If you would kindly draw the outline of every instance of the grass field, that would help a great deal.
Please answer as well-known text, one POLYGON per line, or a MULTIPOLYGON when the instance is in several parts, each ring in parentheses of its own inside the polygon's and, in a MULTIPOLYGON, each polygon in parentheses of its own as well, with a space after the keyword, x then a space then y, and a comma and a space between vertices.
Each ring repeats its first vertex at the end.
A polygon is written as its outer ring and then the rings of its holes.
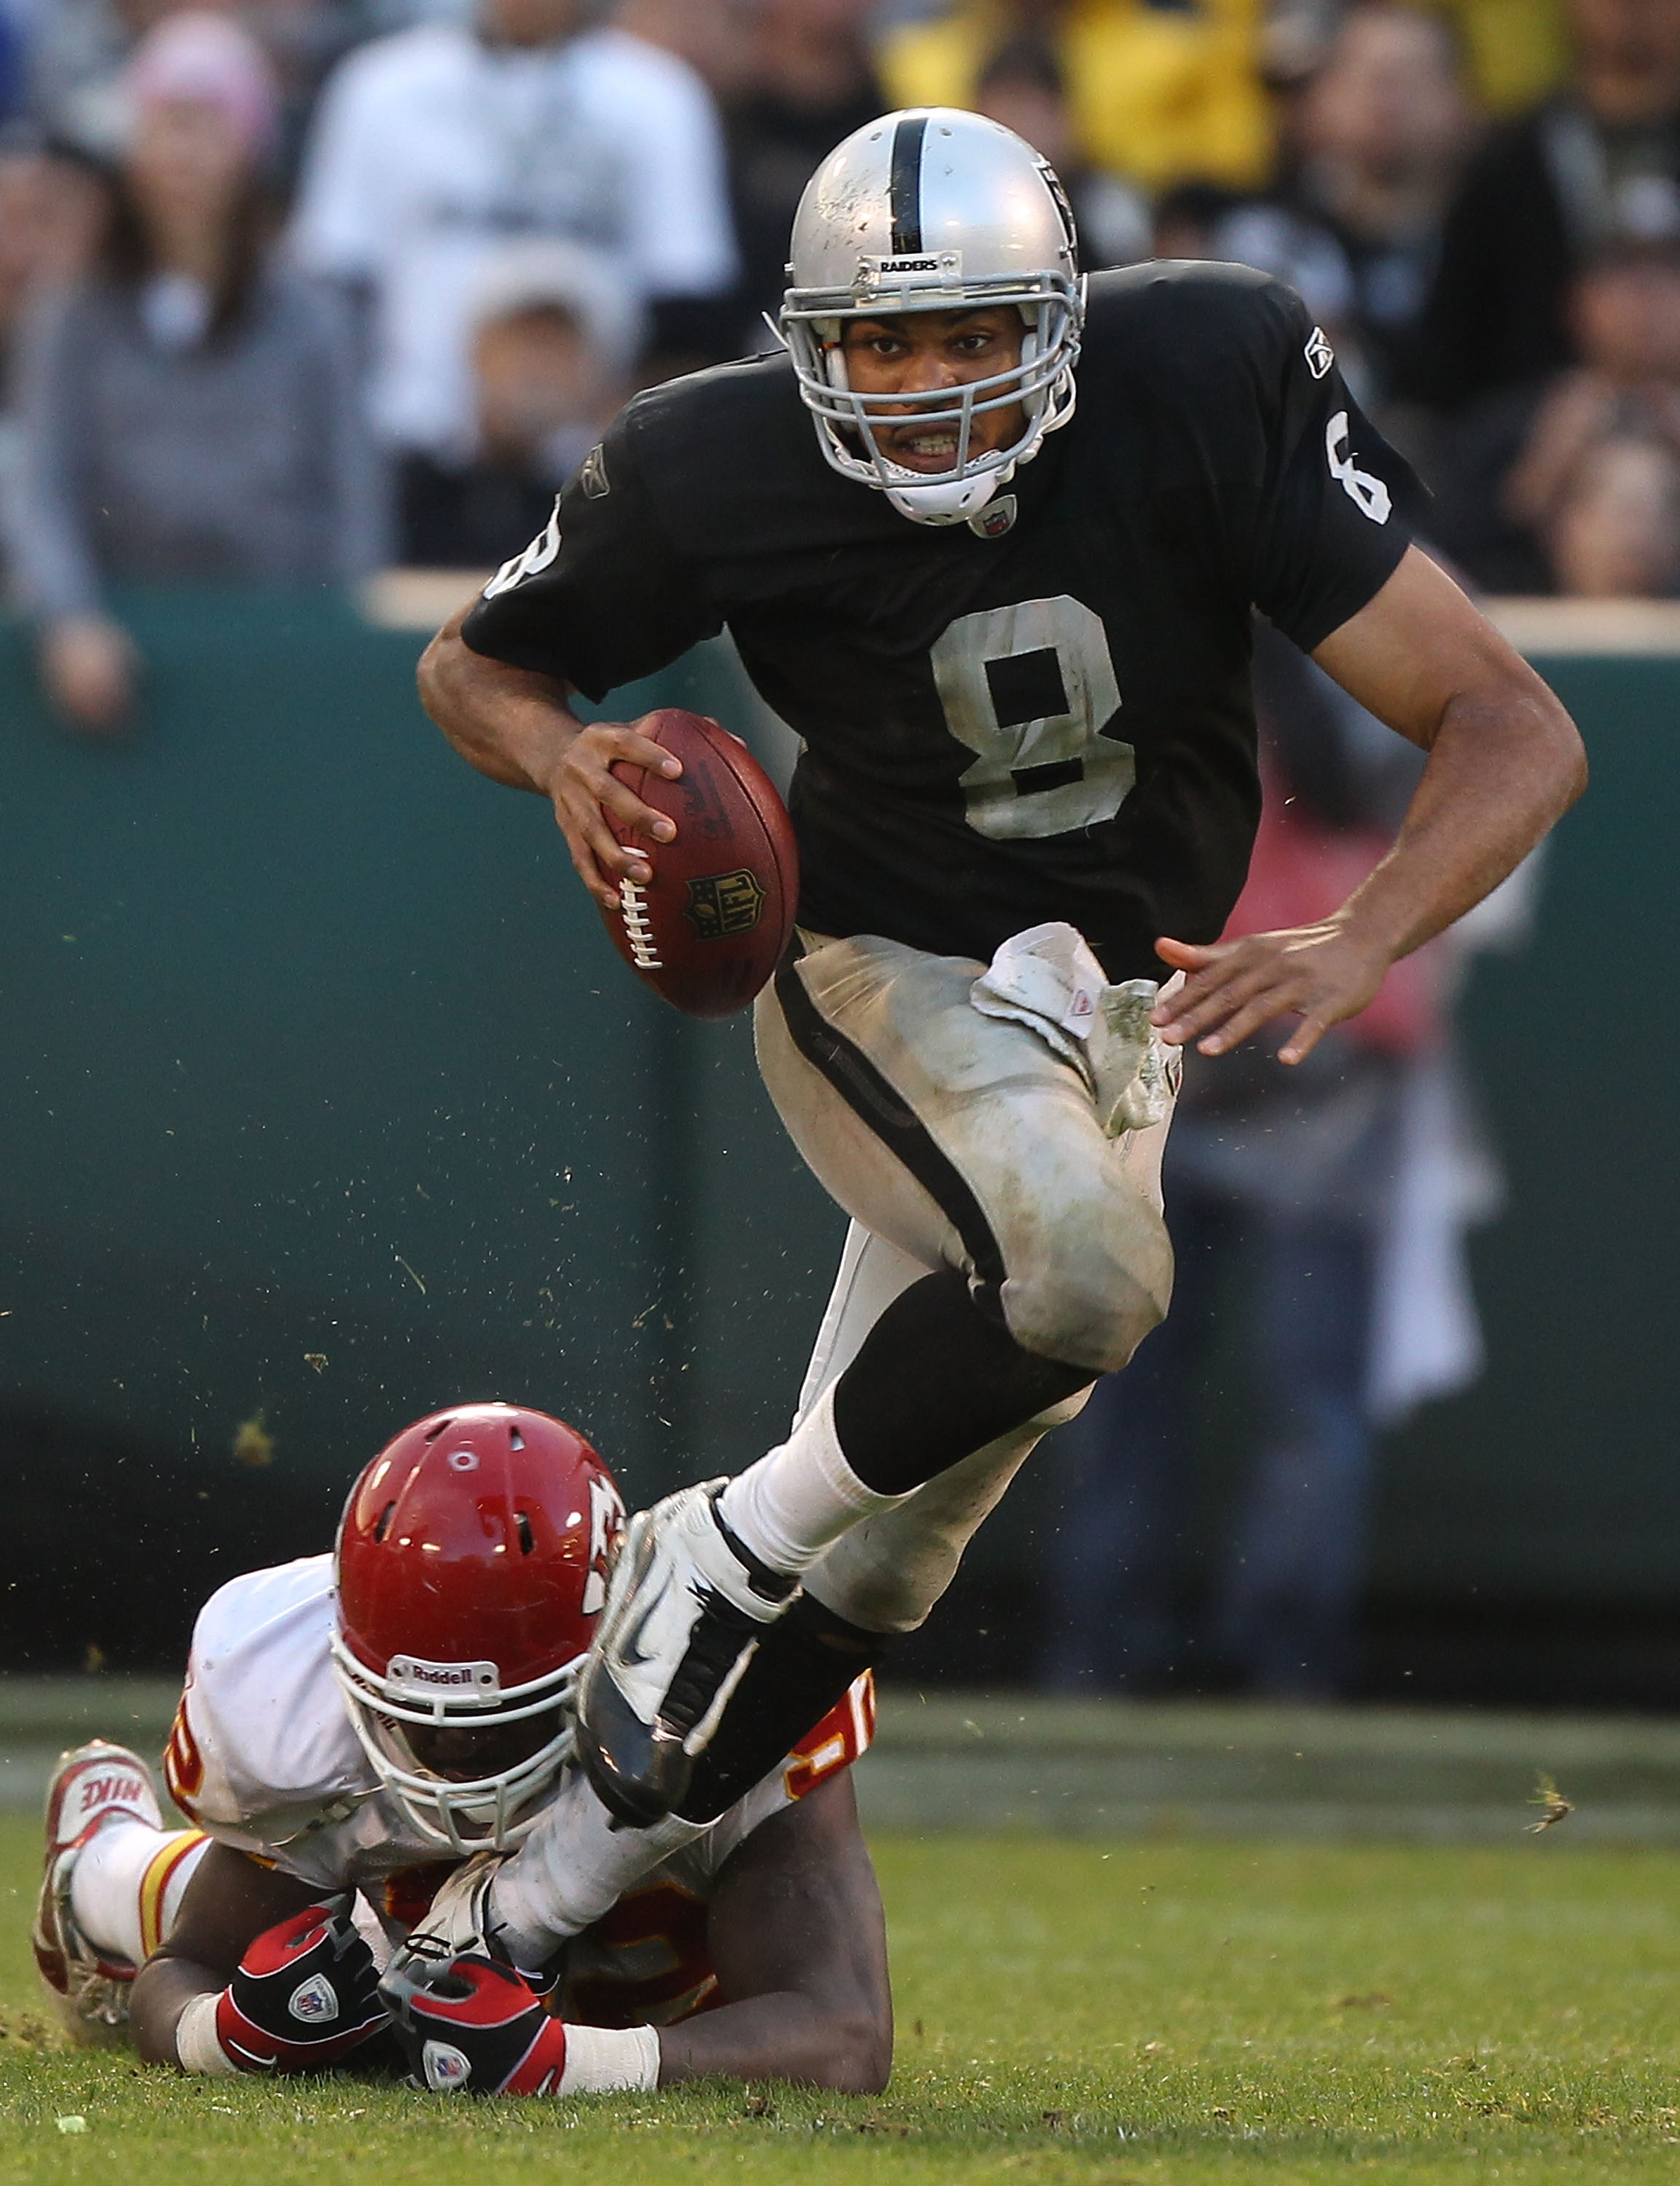
POLYGON ((1672 1856, 1518 1836, 1507 1849, 1158 1843, 1102 1846, 1021 1837, 888 1837, 876 1846, 889 1910, 899 2026, 896 2077, 876 2100, 718 2087, 571 2106, 473 2103, 351 2082, 188 2082, 48 2041, 24 1936, 38 1841, 31 1823, 0 1821, 0 1901, 9 1906, 0 1953, 0 2179, 287 2186, 303 2181, 557 2181, 557 2186, 667 2186, 667 2182, 1078 2182, 1259 2180, 1521 2181, 1680 2178, 1680 1876, 1672 1856))

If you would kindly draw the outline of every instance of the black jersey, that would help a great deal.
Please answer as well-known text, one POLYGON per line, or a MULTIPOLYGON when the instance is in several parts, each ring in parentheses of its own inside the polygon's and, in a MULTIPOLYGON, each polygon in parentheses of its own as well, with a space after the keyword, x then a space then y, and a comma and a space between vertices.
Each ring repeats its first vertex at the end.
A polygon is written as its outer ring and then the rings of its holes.
POLYGON ((1404 470, 1358 410, 1297 295, 1246 267, 1189 265, 1137 266, 1093 280, 1074 415, 972 526, 925 527, 826 465, 785 357, 725 366, 650 390, 630 403, 560 502, 557 525, 494 582, 463 626, 474 651, 565 678, 596 701, 727 625, 758 690, 804 742, 790 801, 802 856, 801 923, 832 936, 871 932, 934 952, 988 957, 1008 935, 1050 918, 1069 920, 1093 943, 1112 978, 1159 975, 1155 937, 1215 939, 1243 885, 1259 804, 1249 667, 1253 608, 1309 649, 1366 604, 1390 575, 1409 543, 1386 483, 1404 470))

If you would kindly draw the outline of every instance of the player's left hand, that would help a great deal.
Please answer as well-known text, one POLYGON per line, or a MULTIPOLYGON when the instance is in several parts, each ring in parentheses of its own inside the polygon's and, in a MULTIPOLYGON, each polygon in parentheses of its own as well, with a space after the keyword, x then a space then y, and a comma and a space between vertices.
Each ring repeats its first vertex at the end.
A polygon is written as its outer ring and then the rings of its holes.
POLYGON ((1178 1046, 1195 1042, 1200 1053, 1223 1055, 1276 1017, 1294 1014, 1302 1020, 1279 1052, 1279 1060, 1289 1065, 1304 1060, 1330 1027, 1359 1012, 1375 998, 1392 961, 1386 950, 1352 934, 1333 918, 1318 924, 1243 937, 1229 942, 1200 947, 1163 937, 1155 945, 1162 961, 1186 976, 1182 989, 1156 1004, 1151 1020, 1164 1041, 1178 1046))
POLYGON ((368 1946, 354 1927, 349 1893, 341 1893, 277 1924, 251 1942, 216 2006, 216 2033, 226 2056, 240 2070, 258 2071, 317 2070, 336 2063, 381 2031, 388 2019, 378 1993, 378 1970, 368 1946))
POLYGON ((417 2080, 433 2091, 542 2094, 555 2092, 565 2071, 567 2046, 566 2029, 515 1970, 476 1953, 441 1961, 409 1960, 389 1970, 380 1990, 417 2080))

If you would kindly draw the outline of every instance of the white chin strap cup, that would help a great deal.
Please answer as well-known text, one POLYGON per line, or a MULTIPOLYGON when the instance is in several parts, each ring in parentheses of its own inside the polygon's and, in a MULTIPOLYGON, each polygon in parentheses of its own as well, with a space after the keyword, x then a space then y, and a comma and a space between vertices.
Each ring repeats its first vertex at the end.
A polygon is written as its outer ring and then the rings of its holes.
POLYGON ((888 485, 885 489, 888 500, 898 513, 914 521, 931 525, 951 524, 966 522, 990 502, 1015 468, 1012 463, 980 474, 955 479, 923 478, 915 473, 899 473, 906 483, 888 485))

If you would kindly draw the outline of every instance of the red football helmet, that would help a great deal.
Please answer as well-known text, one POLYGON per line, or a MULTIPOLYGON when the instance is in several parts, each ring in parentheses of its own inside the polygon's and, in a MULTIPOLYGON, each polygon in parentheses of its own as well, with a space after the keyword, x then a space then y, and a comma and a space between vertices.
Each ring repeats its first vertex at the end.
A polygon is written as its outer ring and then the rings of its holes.
POLYGON ((568 1704, 605 1592, 608 1567, 623 1526, 624 1505, 610 1473, 585 1440, 555 1417, 508 1404, 479 1404, 437 1414, 404 1429, 368 1466, 350 1491, 336 1543, 338 1624, 331 1643, 335 1671, 361 1745, 384 1783, 419 1833, 457 1854, 508 1847, 523 1839, 574 1744, 568 1704), (559 1709, 557 1733, 516 1764, 461 1782, 441 1775, 417 1757, 404 1726, 482 1730, 559 1709))

